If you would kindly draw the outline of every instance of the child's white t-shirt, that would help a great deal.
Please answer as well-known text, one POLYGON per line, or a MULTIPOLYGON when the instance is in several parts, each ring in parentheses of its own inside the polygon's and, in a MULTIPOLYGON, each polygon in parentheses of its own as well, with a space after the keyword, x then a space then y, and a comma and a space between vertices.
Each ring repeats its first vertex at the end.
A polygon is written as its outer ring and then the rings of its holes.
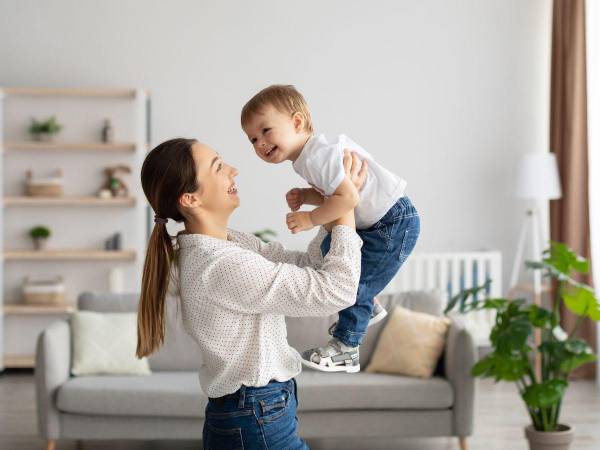
POLYGON ((383 217, 386 213, 404 194, 406 186, 406 181, 392 173, 374 161, 371 155, 351 139, 344 135, 340 135, 330 141, 322 134, 313 136, 308 140, 298 158, 293 163, 294 170, 313 187, 325 196, 331 196, 339 186, 345 175, 343 164, 343 153, 344 149, 356 152, 361 160, 368 160, 368 174, 360 194, 360 200, 355 210, 356 228, 363 229, 370 227, 383 217))

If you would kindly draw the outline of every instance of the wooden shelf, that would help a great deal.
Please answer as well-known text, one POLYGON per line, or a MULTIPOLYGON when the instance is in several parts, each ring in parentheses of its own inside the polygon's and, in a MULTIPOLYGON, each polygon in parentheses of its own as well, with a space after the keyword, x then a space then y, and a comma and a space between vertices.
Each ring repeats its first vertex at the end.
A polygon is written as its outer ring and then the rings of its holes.
POLYGON ((78 260, 101 261, 116 261, 118 260, 123 261, 134 260, 136 256, 136 252, 132 250, 110 251, 91 249, 54 249, 50 250, 4 250, 4 259, 7 261, 21 261, 28 260, 39 261, 58 260, 69 261, 78 260))
POLYGON ((132 89, 102 89, 68 88, 26 88, 5 88, 1 89, 6 95, 13 96, 53 97, 88 97, 125 98, 134 98, 136 94, 136 90, 132 89))
POLYGON ((17 356, 5 355, 3 359, 4 364, 5 368, 35 368, 35 356, 17 356))
POLYGON ((67 305, 39 305, 17 304, 4 304, 4 314, 7 315, 60 315, 72 313, 75 309, 73 306, 67 305))
POLYGON ((134 206, 136 202, 135 197, 113 198, 108 199, 92 196, 84 196, 78 197, 74 196, 58 197, 44 197, 22 196, 8 196, 4 198, 4 206, 99 206, 103 207, 108 206, 134 206))
POLYGON ((131 142, 115 143, 75 142, 49 142, 27 141, 10 141, 3 144, 5 150, 23 150, 46 151, 94 151, 117 152, 133 152, 136 148, 136 144, 131 142))

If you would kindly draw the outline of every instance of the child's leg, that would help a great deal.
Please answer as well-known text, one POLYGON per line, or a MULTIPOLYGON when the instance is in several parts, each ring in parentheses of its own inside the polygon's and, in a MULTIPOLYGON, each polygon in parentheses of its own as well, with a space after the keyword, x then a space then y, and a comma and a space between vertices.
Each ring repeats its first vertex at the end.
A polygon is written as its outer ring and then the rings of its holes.
POLYGON ((381 292, 396 274, 414 248, 420 232, 420 220, 416 210, 408 198, 404 197, 397 202, 379 222, 369 229, 356 231, 363 241, 361 260, 361 275, 355 304, 339 313, 339 320, 332 335, 348 346, 353 347, 359 346, 364 339, 373 307, 373 297, 381 292))

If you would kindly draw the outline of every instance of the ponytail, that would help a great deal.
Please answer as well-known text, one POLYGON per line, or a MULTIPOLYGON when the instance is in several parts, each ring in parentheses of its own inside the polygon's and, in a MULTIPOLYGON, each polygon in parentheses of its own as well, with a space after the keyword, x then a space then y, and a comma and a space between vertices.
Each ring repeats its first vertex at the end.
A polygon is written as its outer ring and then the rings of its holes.
POLYGON ((155 212, 160 211, 161 217, 155 217, 155 224, 149 240, 145 258, 138 312, 137 343, 136 356, 141 358, 154 352, 163 344, 165 333, 165 301, 171 275, 171 266, 174 262, 175 252, 173 241, 167 230, 166 223, 169 218, 179 223, 185 220, 178 208, 178 200, 182 194, 197 191, 199 187, 196 175, 195 164, 192 153, 192 146, 198 142, 193 139, 176 138, 162 143, 149 152, 144 161, 141 172, 142 187, 150 205, 155 212))
POLYGON ((174 258, 174 250, 171 238, 165 224, 158 223, 154 226, 147 248, 142 279, 142 287, 138 310, 138 327, 137 331, 138 337, 136 355, 141 358, 154 352, 163 344, 165 333, 165 301, 171 270, 171 264, 174 258))

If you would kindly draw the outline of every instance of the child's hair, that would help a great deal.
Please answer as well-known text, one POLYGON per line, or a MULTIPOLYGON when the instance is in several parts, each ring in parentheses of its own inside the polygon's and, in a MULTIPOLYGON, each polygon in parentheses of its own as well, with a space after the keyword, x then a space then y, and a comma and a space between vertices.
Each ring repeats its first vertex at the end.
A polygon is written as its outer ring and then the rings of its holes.
MULTIPOLYGON (((184 193, 195 192, 198 188, 195 164, 191 148, 197 141, 193 139, 176 138, 162 143, 153 149, 145 158, 141 171, 141 181, 143 190, 147 199, 158 218, 169 219, 179 222, 186 220, 177 206, 179 198, 184 193)), ((159 348, 164 341, 165 329, 165 300, 171 272, 171 264, 176 256, 172 240, 163 221, 159 220, 153 227, 146 253, 138 311, 137 347, 136 354, 139 358, 149 355, 159 348)))
POLYGON ((310 111, 304 98, 300 92, 292 85, 272 85, 255 94, 244 106, 241 113, 241 124, 243 128, 246 125, 254 114, 260 113, 265 106, 271 105, 281 113, 287 113, 291 116, 296 113, 301 113, 305 120, 304 130, 309 133, 313 133, 313 126, 310 111))

